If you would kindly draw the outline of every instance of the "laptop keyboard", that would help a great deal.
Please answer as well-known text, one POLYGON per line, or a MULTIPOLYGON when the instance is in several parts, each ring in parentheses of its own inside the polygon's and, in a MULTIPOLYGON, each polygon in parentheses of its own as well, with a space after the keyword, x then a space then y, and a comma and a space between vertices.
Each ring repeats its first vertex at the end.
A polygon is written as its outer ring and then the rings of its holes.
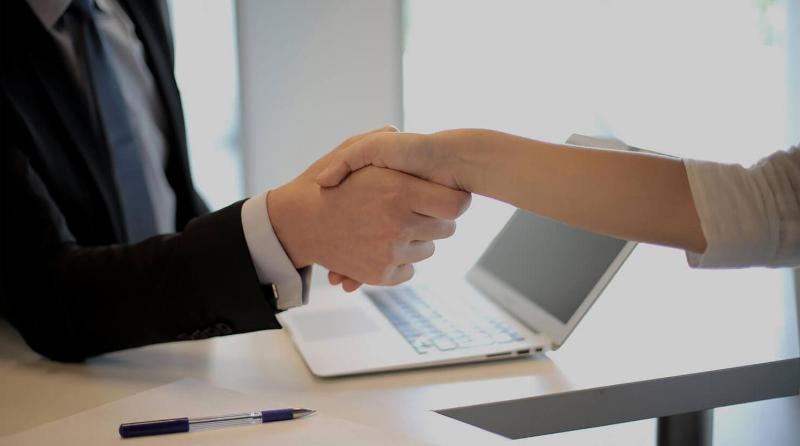
POLYGON ((413 287, 395 287, 364 290, 367 296, 414 349, 421 355, 433 351, 446 351, 520 341, 524 338, 503 321, 466 304, 458 304, 452 314, 448 306, 447 317, 420 296, 413 287))

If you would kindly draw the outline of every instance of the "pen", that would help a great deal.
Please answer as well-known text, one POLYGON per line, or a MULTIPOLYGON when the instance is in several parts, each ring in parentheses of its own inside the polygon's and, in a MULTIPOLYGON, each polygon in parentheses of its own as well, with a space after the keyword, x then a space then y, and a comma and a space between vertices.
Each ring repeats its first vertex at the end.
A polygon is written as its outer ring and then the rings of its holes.
POLYGON ((263 423, 301 418, 313 414, 316 410, 302 409, 281 409, 261 411, 210 417, 191 418, 185 417, 179 418, 147 421, 121 424, 119 428, 119 435, 124 438, 187 432, 232 426, 263 423))

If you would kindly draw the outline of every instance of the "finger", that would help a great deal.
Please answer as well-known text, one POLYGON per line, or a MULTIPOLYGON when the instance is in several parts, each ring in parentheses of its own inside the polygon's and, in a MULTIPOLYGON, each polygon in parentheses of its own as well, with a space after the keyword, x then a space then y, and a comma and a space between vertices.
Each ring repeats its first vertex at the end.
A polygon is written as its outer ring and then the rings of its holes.
MULTIPOLYGON (((372 130, 367 132, 352 136, 344 141, 314 164, 314 166, 319 166, 317 169, 317 178, 321 170, 322 173, 332 166, 341 164, 340 160, 348 158, 353 155, 347 155, 347 153, 360 153, 358 147, 360 147, 357 143, 367 136, 382 133, 393 133, 399 131, 396 127, 388 125, 381 128, 372 130)), ((341 179, 334 184, 329 185, 334 186, 349 174, 349 170, 343 173, 341 179)), ((323 188, 329 186, 324 186, 320 184, 323 188)))
POLYGON ((342 287, 345 292, 352 292, 358 289, 362 284, 362 283, 349 278, 345 277, 342 283, 342 287))
POLYGON ((454 190, 444 186, 419 179, 415 179, 410 188, 411 204, 412 210, 422 215, 449 220, 454 220, 465 212, 469 207, 471 200, 471 193, 454 190))
POLYGON ((431 257, 435 251, 435 244, 431 241, 426 241, 417 240, 409 242, 409 244, 399 249, 395 258, 398 264, 407 264, 419 262, 431 257))
POLYGON ((405 282, 409 280, 413 277, 414 273, 414 267, 410 264, 406 264, 402 265, 399 265, 392 273, 387 280, 386 285, 396 285, 405 282))
POLYGON ((387 134, 398 131, 394 126, 386 126, 381 128, 353 136, 347 139, 312 164, 304 173, 315 177, 336 160, 342 158, 339 154, 369 135, 382 134, 387 134))
POLYGON ((340 284, 344 280, 344 276, 329 270, 328 275, 328 279, 330 284, 332 285, 336 285, 340 284))
POLYGON ((342 288, 347 292, 351 292, 355 290, 361 286, 361 283, 341 274, 329 271, 328 275, 329 281, 331 285, 335 285, 342 284, 342 288))
POLYGON ((404 235, 405 240, 418 240, 425 241, 445 239, 451 237, 456 232, 456 222, 453 220, 435 218, 423 215, 416 215, 416 221, 407 231, 404 235))
POLYGON ((322 187, 332 187, 337 185, 352 172, 368 165, 372 164, 376 156, 377 146, 373 144, 357 144, 354 142, 348 146, 336 149, 332 159, 322 172, 316 178, 316 182, 322 187))

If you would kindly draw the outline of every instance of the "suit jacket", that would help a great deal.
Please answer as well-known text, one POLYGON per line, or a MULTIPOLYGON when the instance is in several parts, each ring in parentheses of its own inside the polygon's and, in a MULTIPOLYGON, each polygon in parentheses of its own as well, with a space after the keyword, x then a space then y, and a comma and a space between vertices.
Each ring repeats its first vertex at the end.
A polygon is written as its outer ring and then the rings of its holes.
POLYGON ((277 327, 275 298, 269 286, 261 287, 254 269, 241 226, 241 201, 210 215, 193 187, 189 167, 181 102, 173 74, 174 59, 170 32, 159 0, 121 1, 135 25, 170 123, 168 161, 164 171, 176 195, 178 233, 154 237, 136 244, 126 244, 123 218, 109 153, 55 43, 24 0, 8 0, 0 6, 0 238, 0 310, 34 350, 52 359, 72 361, 105 352, 160 342, 201 338, 277 327))

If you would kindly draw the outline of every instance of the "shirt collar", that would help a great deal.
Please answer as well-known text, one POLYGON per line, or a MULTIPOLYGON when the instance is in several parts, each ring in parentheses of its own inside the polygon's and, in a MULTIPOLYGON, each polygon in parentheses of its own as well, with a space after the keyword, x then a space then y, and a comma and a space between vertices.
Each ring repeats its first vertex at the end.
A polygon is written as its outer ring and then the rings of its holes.
POLYGON ((94 2, 97 8, 102 12, 106 14, 111 14, 112 12, 112 7, 110 4, 110 0, 95 0, 94 2))
MULTIPOLYGON (((63 15, 71 4, 71 0, 26 0, 37 17, 44 26, 49 29, 54 27, 58 21, 63 15)), ((99 10, 107 14, 111 12, 111 6, 107 0, 95 0, 94 3, 99 10)))
POLYGON ((54 27, 55 25, 70 5, 71 0, 26 0, 37 17, 44 26, 49 29, 54 27))

